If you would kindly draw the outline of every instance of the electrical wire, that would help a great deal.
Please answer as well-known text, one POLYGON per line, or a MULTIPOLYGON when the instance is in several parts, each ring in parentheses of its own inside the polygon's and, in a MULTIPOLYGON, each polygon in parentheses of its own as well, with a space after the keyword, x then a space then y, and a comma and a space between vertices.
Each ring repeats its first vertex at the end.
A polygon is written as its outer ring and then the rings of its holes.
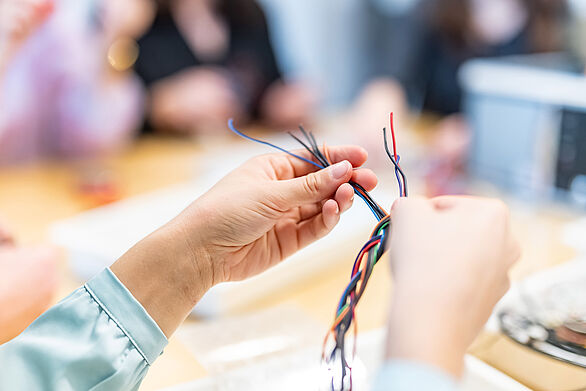
MULTIPOLYGON (((289 133, 317 162, 308 159, 269 142, 249 136, 236 128, 233 119, 229 119, 228 124, 228 128, 233 132, 243 138, 271 147, 312 165, 320 169, 330 166, 333 162, 328 159, 329 152, 324 143, 323 153, 318 146, 314 136, 311 132, 306 131, 302 126, 298 126, 305 139, 305 142, 290 132, 289 133)), ((368 192, 359 184, 353 181, 348 182, 353 187, 355 194, 359 196, 367 205, 378 221, 388 214, 379 204, 375 202, 368 192)))
MULTIPOLYGON (((358 253, 353 266, 350 281, 341 295, 335 314, 333 323, 324 340, 323 345, 322 360, 330 367, 337 365, 338 360, 341 367, 341 377, 337 385, 333 375, 330 386, 332 390, 345 390, 346 385, 352 390, 351 366, 347 363, 346 352, 346 334, 354 324, 355 335, 357 331, 357 323, 355 315, 355 310, 365 290, 374 268, 387 249, 387 243, 391 225, 390 214, 381 218, 373 230, 368 241, 364 245, 358 253), (334 341, 329 354, 326 354, 330 339, 334 341)), ((408 193, 406 177, 399 163, 400 158, 397 152, 392 112, 390 118, 390 124, 393 153, 391 153, 387 140, 386 127, 383 131, 384 148, 393 165, 399 189, 399 197, 406 197, 408 193)), ((353 350, 354 357, 356 349, 356 337, 353 350)))
MULTIPOLYGON (((344 390, 347 378, 350 391, 352 387, 352 371, 346 357, 346 333, 354 326, 354 344, 352 352, 353 357, 356 352, 356 346, 357 326, 355 310, 357 305, 364 293, 375 266, 382 257, 386 250, 391 224, 391 217, 371 196, 360 184, 350 181, 355 193, 363 200, 375 216, 378 221, 371 234, 369 239, 359 251, 354 263, 349 284, 345 288, 339 301, 335 314, 333 323, 324 340, 323 346, 322 359, 329 366, 336 365, 339 359, 341 367, 341 376, 338 390, 344 390), (334 343, 329 354, 325 354, 331 337, 334 343)), ((289 135, 301 145, 315 161, 311 160, 273 144, 250 136, 238 130, 234 125, 234 120, 230 119, 227 124, 230 130, 241 137, 276 149, 316 167, 322 169, 333 164, 326 144, 320 149, 312 132, 306 130, 303 126, 299 126, 302 138, 289 131, 289 135)), ((408 193, 406 177, 399 163, 400 157, 397 153, 393 120, 393 114, 390 113, 390 125, 393 153, 391 153, 387 139, 386 128, 383 129, 384 148, 394 168, 399 190, 399 197, 406 197, 408 193)), ((332 375, 331 384, 331 390, 336 390, 336 379, 332 375)))
POLYGON ((252 137, 243 133, 237 129, 234 125, 234 121, 231 117, 228 121, 228 126, 231 131, 243 138, 262 144, 266 145, 281 151, 317 167, 318 168, 323 170, 324 166, 314 162, 301 156, 297 155, 269 142, 252 137))

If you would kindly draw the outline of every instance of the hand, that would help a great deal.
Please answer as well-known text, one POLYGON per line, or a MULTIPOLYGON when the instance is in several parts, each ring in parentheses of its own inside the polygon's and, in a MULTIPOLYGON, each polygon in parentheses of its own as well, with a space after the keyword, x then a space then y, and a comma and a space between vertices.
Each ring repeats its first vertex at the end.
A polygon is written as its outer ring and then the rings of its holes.
POLYGON ((35 319, 49 307, 57 287, 57 262, 60 255, 56 248, 50 246, 20 247, 0 244, 0 309, 0 344, 12 339, 23 331, 35 319))
MULTIPOLYGON (((353 188, 347 182, 351 179, 370 190, 376 185, 377 179, 373 172, 367 169, 351 170, 360 166, 368 159, 366 151, 358 147, 331 147, 330 152, 332 160, 339 163, 318 172, 312 172, 315 168, 307 163, 285 154, 271 154, 254 158, 228 175, 184 212, 185 222, 195 234, 191 235, 192 248, 205 249, 208 257, 214 264, 217 282, 240 280, 258 274, 328 233, 339 222, 340 214, 351 206, 354 196, 353 188)), ((307 158, 307 153, 299 152, 307 158)))
POLYGON ((279 81, 272 84, 263 95, 260 110, 263 120, 272 126, 279 127, 284 127, 295 126, 300 123, 304 122, 310 118, 317 104, 317 93, 308 86, 300 83, 284 83, 279 81))
MULTIPOLYGON (((368 159, 366 151, 357 146, 330 147, 331 159, 338 164, 316 172, 314 166, 285 154, 270 154, 254 158, 232 172, 168 224, 142 241, 116 262, 111 269, 148 311, 167 335, 171 334, 205 292, 213 285, 221 282, 239 280, 255 275, 278 263, 295 252, 327 234, 339 222, 340 214, 349 208, 353 201, 353 189, 347 182, 352 179, 368 190, 376 186, 376 176, 368 169, 351 169, 360 166, 368 159)), ((309 153, 297 152, 306 158, 309 153)))
POLYGON ((184 71, 166 78, 155 84, 152 89, 151 110, 151 119, 156 127, 165 130, 187 133, 205 130, 216 130, 225 125, 226 118, 242 116, 243 110, 229 80, 220 70, 202 67, 184 71))
POLYGON ((488 319, 494 306, 509 288, 508 270, 520 256, 520 248, 510 231, 508 210, 501 201, 467 197, 441 197, 428 200, 418 198, 397 200, 391 209, 392 227, 390 243, 391 265, 395 286, 389 326, 388 357, 418 360, 437 366, 457 376, 461 373, 464 355, 467 349, 488 319))

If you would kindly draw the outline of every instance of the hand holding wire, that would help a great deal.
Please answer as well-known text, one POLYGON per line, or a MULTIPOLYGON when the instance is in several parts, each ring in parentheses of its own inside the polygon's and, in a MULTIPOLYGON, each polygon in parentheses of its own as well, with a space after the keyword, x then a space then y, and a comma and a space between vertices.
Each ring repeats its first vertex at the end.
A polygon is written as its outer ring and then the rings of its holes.
MULTIPOLYGON (((352 270, 350 282, 344 291, 338 305, 333 324, 324 341, 322 359, 329 367, 332 372, 331 379, 331 390, 337 390, 352 389, 351 367, 348 363, 345 344, 346 340, 346 334, 354 324, 355 340, 357 329, 355 315, 355 309, 364 292, 374 267, 385 252, 390 225, 390 216, 371 196, 361 182, 354 178, 348 182, 354 191, 368 206, 378 221, 372 233, 370 238, 360 251, 356 259, 352 270), (334 343, 329 354, 325 354, 331 336, 334 343), (337 364, 340 369, 339 376, 335 374, 337 364)), ((227 125, 233 132, 242 137, 277 149, 296 159, 305 169, 316 167, 320 169, 328 168, 333 163, 331 150, 325 145, 320 149, 312 132, 308 132, 301 125, 299 129, 305 141, 290 132, 289 133, 305 150, 309 155, 290 152, 278 146, 262 140, 257 139, 243 133, 235 128, 232 119, 227 125)), ((392 112, 390 118, 390 124, 393 152, 391 153, 387 139, 386 129, 383 129, 384 148, 393 165, 398 184, 400 197, 406 197, 408 193, 406 177, 399 164, 400 158, 396 151, 396 145, 392 112)))
MULTIPOLYGON (((186 210, 187 224, 202 224, 206 227, 197 236, 190 239, 192 248, 204 248, 215 269, 216 282, 240 280, 257 274, 276 264, 297 251, 327 234, 338 222, 341 214, 349 208, 353 201, 353 188, 347 182, 352 181, 363 188, 372 189, 378 180, 372 171, 359 168, 367 159, 367 152, 358 146, 335 146, 328 150, 333 165, 318 171, 298 158, 282 153, 264 155, 253 158, 226 176, 186 210)), ((307 151, 298 151, 297 156, 311 158, 307 151)))

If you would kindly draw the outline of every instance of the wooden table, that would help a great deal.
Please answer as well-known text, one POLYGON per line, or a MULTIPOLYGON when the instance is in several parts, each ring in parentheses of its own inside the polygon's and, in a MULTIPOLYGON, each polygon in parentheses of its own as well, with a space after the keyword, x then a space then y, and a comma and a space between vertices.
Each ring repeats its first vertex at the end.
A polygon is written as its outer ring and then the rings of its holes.
MULTIPOLYGON (((87 203, 80 197, 77 188, 78 166, 59 162, 0 169, 0 214, 14 229, 21 243, 35 243, 46 240, 48 226, 56 220, 71 216, 88 208, 87 203)), ((110 168, 116 179, 121 185, 123 196, 127 197, 188 180, 193 176, 195 159, 203 151, 193 142, 168 138, 144 138, 121 154, 104 159, 101 164, 110 168)), ((575 254, 560 243, 560 229, 573 216, 565 210, 519 210, 513 209, 514 227, 521 239, 525 255, 513 272, 513 278, 520 278, 530 273, 571 259, 575 254)), ((543 390, 562 391, 567 386, 586 381, 584 372, 550 360, 544 361, 520 351, 507 340, 498 343, 505 347, 499 351, 492 343, 488 350, 482 350, 490 336, 483 335, 473 349, 473 353, 500 369, 509 364, 513 353, 517 363, 516 370, 504 369, 519 379, 543 390), (562 376, 567 381, 556 388, 549 383, 541 385, 519 373, 528 368, 517 361, 530 356, 531 365, 542 372, 551 370, 557 380, 562 376)), ((256 302, 243 310, 261 309, 285 303, 297 306, 325 325, 331 320, 332 307, 346 283, 352 259, 348 259, 348 264, 302 282, 303 289, 288 288, 256 302)), ((140 389, 152 390, 196 379, 206 374, 196 360, 176 338, 172 338, 165 353, 153 366, 140 389)), ((374 273, 358 312, 362 331, 381 327, 384 323, 391 293, 389 272, 374 273)), ((56 300, 60 299, 82 283, 71 274, 64 259, 60 271, 62 279, 56 300)), ((389 267, 383 264, 378 269, 389 267)))

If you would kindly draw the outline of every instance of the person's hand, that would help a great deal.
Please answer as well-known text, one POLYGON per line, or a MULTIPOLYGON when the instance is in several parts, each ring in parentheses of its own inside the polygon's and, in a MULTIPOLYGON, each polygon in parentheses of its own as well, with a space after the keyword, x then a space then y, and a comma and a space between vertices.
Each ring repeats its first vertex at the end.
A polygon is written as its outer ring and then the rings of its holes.
POLYGON ((489 317, 495 304, 509 288, 508 270, 520 256, 520 249, 510 230, 508 209, 502 202, 497 200, 466 197, 444 197, 427 200, 422 198, 398 199, 391 209, 392 223, 391 237, 389 245, 394 286, 393 302, 389 326, 388 357, 423 361, 441 368, 457 376, 461 373, 464 354, 489 317))
POLYGON ((318 101, 316 92, 311 89, 310 86, 299 83, 284 83, 280 80, 271 85, 263 95, 260 109, 263 120, 271 126, 278 127, 282 127, 295 126, 308 120, 316 107, 318 101))
POLYGON ((226 118, 233 117, 237 118, 242 116, 243 110, 229 80, 221 71, 213 68, 200 67, 184 71, 159 81, 153 86, 151 94, 151 120, 158 129, 183 133, 189 133, 216 130, 225 124, 226 118))
MULTIPOLYGON (((351 178, 369 191, 376 185, 377 179, 373 172, 367 169, 352 169, 362 165, 367 159, 367 151, 355 146, 329 148, 332 161, 339 163, 314 173, 316 167, 285 154, 273 154, 260 156, 252 159, 228 175, 197 201, 184 213, 185 225, 195 232, 190 239, 192 248, 205 249, 207 257, 213 262, 218 282, 240 280, 258 274, 328 233, 338 222, 341 214, 351 206, 354 196, 353 187, 347 183, 351 178)), ((308 153, 298 152, 307 158, 308 153)))
POLYGON ((0 344, 12 339, 23 331, 35 319, 49 307, 57 287, 57 262, 60 255, 57 249, 50 246, 20 247, 10 244, 0 244, 0 309, 0 344))
MULTIPOLYGON (((353 201, 353 189, 348 183, 351 179, 369 190, 375 187, 378 178, 368 169, 352 169, 362 165, 367 159, 366 150, 356 146, 330 147, 330 156, 335 165, 316 172, 314 166, 285 154, 270 154, 253 158, 229 174, 169 223, 139 243, 116 262, 111 269, 148 311, 167 335, 171 334, 205 292, 213 285, 221 282, 240 280, 258 274, 328 233, 340 219, 340 214, 349 208, 353 201)), ((308 152, 297 152, 308 159, 308 152)))

